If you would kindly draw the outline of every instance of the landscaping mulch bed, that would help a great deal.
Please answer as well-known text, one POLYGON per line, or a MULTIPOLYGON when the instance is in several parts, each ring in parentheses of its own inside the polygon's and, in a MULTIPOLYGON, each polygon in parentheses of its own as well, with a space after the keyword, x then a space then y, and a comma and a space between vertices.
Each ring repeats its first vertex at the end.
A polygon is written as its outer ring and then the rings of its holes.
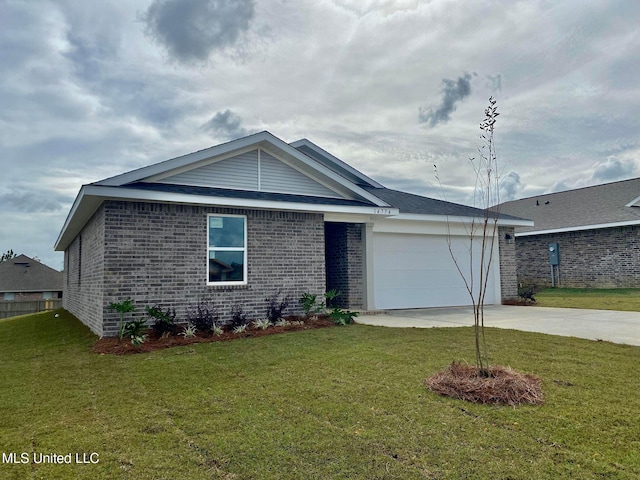
POLYGON ((490 376, 479 375, 477 366, 454 362, 450 366, 425 380, 426 387, 441 395, 459 399, 475 403, 509 405, 513 406, 526 404, 537 405, 544 403, 544 397, 541 386, 541 379, 534 375, 517 372, 509 367, 499 366, 490 367, 490 376))
POLYGON ((506 299, 502 301, 502 305, 519 306, 534 306, 538 304, 534 301, 529 300, 525 299, 506 299))
MULTIPOLYGON (((148 330, 148 336, 145 342, 139 346, 135 346, 126 338, 120 340, 116 337, 104 337, 98 340, 92 347, 92 352, 100 354, 115 354, 119 355, 141 353, 177 346, 190 345, 200 343, 227 341, 271 335, 297 331, 333 327, 337 325, 328 317, 319 317, 311 319, 305 319, 303 325, 271 326, 264 330, 249 326, 245 332, 238 334, 228 331, 220 335, 205 334, 198 332, 195 337, 187 338, 181 335, 175 335, 160 337, 152 330, 148 330)), ((303 319, 292 317, 286 320, 301 320, 303 319)))

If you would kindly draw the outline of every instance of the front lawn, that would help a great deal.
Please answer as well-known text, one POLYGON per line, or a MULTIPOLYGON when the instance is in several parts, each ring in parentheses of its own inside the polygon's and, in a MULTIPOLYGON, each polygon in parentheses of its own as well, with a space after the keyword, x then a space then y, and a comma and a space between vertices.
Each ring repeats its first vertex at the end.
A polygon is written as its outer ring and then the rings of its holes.
POLYGON ((474 360, 472 328, 426 329, 397 329, 356 325, 173 348, 129 356, 101 355, 89 352, 96 337, 66 312, 56 319, 51 312, 0 322, 0 461, 0 478, 175 479, 586 479, 604 478, 627 479, 640 478, 640 376, 636 375, 640 357, 639 347, 488 328, 488 341, 497 362, 541 377, 547 401, 543 406, 514 408, 477 405, 438 396, 424 388, 424 379, 455 360, 474 360), (72 464, 34 464, 32 454, 73 454, 72 464), (10 452, 27 453, 28 463, 9 464, 10 452), (99 463, 75 464, 75 454, 86 455, 99 463))
POLYGON ((589 289, 567 288, 549 288, 541 291, 534 295, 539 306, 550 307, 576 308, 610 310, 631 311, 640 311, 640 289, 626 288, 628 289, 589 289))

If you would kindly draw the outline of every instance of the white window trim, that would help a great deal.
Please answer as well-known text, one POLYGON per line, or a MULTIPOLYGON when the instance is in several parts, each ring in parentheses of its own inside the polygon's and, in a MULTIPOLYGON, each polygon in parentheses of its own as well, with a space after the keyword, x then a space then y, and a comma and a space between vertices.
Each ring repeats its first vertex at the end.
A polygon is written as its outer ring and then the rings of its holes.
POLYGON ((247 215, 221 214, 211 213, 213 214, 207 214, 206 226, 207 230, 206 261, 206 272, 207 286, 227 286, 248 285, 248 268, 247 261, 248 257, 247 250, 247 215), (225 217, 244 218, 244 244, 242 248, 244 253, 243 258, 243 281, 231 281, 209 282, 209 269, 210 251, 238 251, 241 247, 211 247, 209 244, 210 217, 225 217))

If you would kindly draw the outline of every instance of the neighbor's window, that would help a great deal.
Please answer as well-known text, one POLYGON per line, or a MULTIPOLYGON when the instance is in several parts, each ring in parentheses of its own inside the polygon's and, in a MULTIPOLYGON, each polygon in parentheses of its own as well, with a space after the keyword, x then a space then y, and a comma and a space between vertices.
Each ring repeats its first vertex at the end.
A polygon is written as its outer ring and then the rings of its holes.
POLYGON ((247 272, 246 223, 246 216, 210 214, 208 218, 208 259, 207 268, 208 284, 216 285, 235 284, 247 284, 247 272))
POLYGON ((4 293, 4 300, 7 301, 14 301, 15 299, 15 294, 13 293, 8 292, 4 293))

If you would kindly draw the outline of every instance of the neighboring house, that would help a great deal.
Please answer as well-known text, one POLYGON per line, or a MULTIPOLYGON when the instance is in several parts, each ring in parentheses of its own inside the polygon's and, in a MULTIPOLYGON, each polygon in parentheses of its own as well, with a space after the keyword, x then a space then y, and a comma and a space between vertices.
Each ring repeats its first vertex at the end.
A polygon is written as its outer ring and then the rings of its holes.
POLYGON ((640 287, 640 178, 526 198, 502 204, 500 212, 534 220, 534 226, 519 226, 515 231, 519 282, 544 286, 551 284, 551 268, 549 258, 549 244, 559 243, 560 264, 554 272, 556 281, 559 273, 560 285, 566 287, 640 287))
POLYGON ((63 274, 25 255, 21 255, 0 263, 0 301, 21 301, 57 299, 62 297, 63 285, 63 274))
MULTIPOLYGON (((266 299, 279 291, 291 298, 293 311, 302 292, 319 293, 335 288, 340 291, 339 304, 345 308, 365 310, 467 305, 471 302, 450 255, 445 237, 450 231, 453 249, 463 269, 469 269, 468 221, 483 215, 478 209, 388 189, 305 139, 289 144, 267 132, 263 132, 83 186, 79 192, 54 248, 65 253, 64 306, 100 335, 115 335, 119 316, 107 305, 132 297, 140 313, 146 304, 176 308, 179 317, 205 297, 216 304, 221 318, 229 320, 232 307, 239 304, 253 318, 266 315, 266 299)), ((501 298, 516 296, 515 248, 503 239, 516 226, 532 223, 505 216, 500 219, 500 252, 496 241, 494 267, 488 285, 487 303, 500 303, 501 298)))

